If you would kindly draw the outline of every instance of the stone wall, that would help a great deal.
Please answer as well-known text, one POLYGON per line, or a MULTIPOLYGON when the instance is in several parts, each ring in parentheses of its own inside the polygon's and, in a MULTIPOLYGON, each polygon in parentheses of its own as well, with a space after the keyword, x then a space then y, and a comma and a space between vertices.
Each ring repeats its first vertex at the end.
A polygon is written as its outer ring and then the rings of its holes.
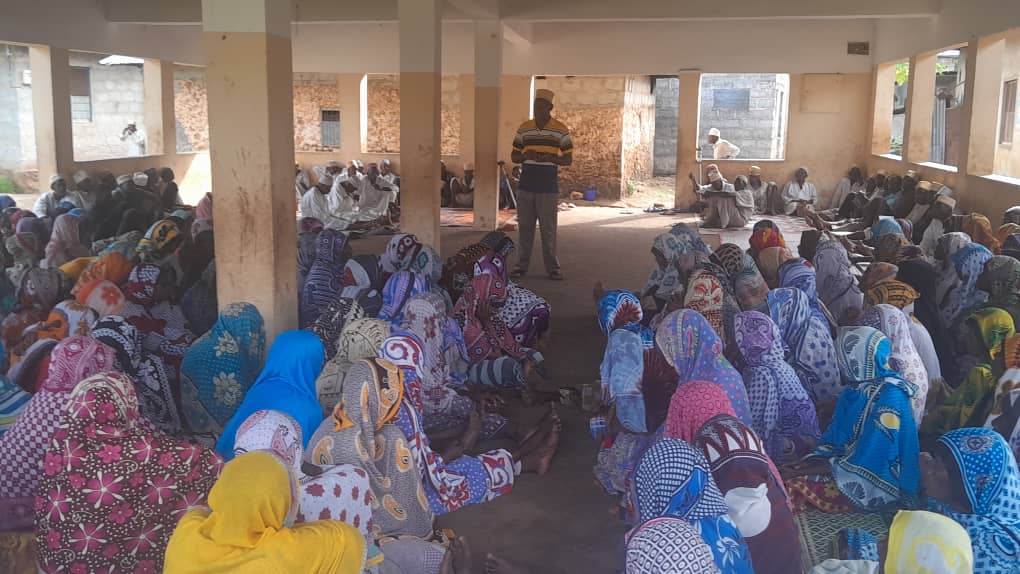
POLYGON ((593 187, 602 198, 619 198, 621 191, 621 169, 623 118, 626 78, 622 76, 608 77, 584 76, 550 76, 545 78, 536 78, 534 87, 550 89, 556 94, 553 116, 565 124, 570 130, 573 142, 573 165, 560 169, 560 190, 563 195, 593 187))
MULTIPOLYGON (((36 160, 32 106, 31 84, 24 81, 31 76, 24 73, 30 69, 29 63, 28 48, 24 46, 4 44, 0 44, 0 172, 17 171, 34 168, 36 160)), ((1 184, 0 193, 9 193, 8 184, 1 184)))
POLYGON ((698 142, 702 147, 704 157, 711 158, 712 149, 707 140, 709 130, 714 127, 722 131, 722 138, 730 141, 741 148, 740 159, 781 159, 782 153, 781 136, 784 132, 789 94, 789 76, 784 74, 702 74, 701 79, 701 92, 699 134, 698 142))
MULTIPOLYGON (((340 146, 328 146, 322 144, 321 110, 340 110, 339 95, 336 76, 331 74, 300 73, 294 74, 293 91, 294 134, 296 151, 336 151, 340 146)), ((341 114, 341 124, 344 119, 341 114)))
POLYGON ((174 106, 176 134, 176 152, 187 153, 209 150, 207 87, 205 73, 203 68, 179 65, 174 67, 174 106))
POLYGON ((69 62, 71 67, 88 67, 90 72, 92 120, 72 120, 74 161, 87 161, 129 156, 128 143, 119 140, 124 128, 130 123, 134 123, 141 129, 144 125, 144 88, 142 64, 102 65, 98 62, 107 55, 82 52, 69 52, 69 62))
POLYGON ((635 182, 651 177, 653 173, 653 150, 656 122, 656 98, 650 77, 646 76, 629 76, 626 80, 622 124, 622 156, 621 193, 630 194, 635 182))
POLYGON ((677 133, 679 110, 679 78, 657 78, 655 85, 655 112, 653 176, 668 176, 676 174, 677 139, 677 133))
MULTIPOLYGON (((400 96, 399 75, 369 75, 367 89, 367 134, 366 153, 398 153, 400 134, 400 96)), ((441 109, 441 155, 458 155, 460 150, 461 110, 457 76, 444 76, 442 80, 441 109)))

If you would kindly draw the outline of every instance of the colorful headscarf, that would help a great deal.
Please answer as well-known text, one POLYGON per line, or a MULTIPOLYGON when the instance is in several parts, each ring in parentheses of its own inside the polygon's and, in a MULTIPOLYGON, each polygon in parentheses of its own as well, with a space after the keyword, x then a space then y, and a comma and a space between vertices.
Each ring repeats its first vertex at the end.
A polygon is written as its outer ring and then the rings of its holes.
POLYGON ((818 321, 811 313, 810 304, 806 294, 797 289, 779 288, 768 292, 769 315, 778 327, 782 335, 786 359, 794 369, 803 386, 816 402, 827 402, 835 399, 841 391, 840 373, 836 364, 836 355, 829 329, 818 321))
POLYGON ((354 526, 364 535, 370 534, 372 517, 370 483, 364 471, 350 464, 321 466, 321 473, 313 477, 306 475, 301 468, 304 460, 303 434, 296 421, 288 415, 274 410, 262 410, 254 413, 239 427, 234 443, 234 456, 238 457, 248 452, 261 451, 271 451, 289 464, 299 480, 299 500, 295 523, 301 523, 322 520, 338 520, 354 526))
POLYGON ((383 304, 377 317, 388 322, 395 326, 401 325, 404 320, 404 307, 412 297, 429 291, 428 285, 423 276, 404 269, 393 274, 387 281, 382 293, 383 304))
POLYGON ((738 313, 735 319, 736 343, 746 363, 743 373, 744 382, 747 387, 753 427, 763 439, 770 456, 782 464, 798 460, 810 451, 821 435, 814 403, 799 380, 795 371, 784 359, 783 344, 779 329, 768 316, 756 311, 738 313))
POLYGON ((718 574, 712 551, 698 532, 686 521, 674 518, 656 518, 642 524, 628 534, 626 549, 626 574, 718 574))
POLYGON ((767 248, 776 247, 786 247, 786 243, 781 231, 775 223, 769 220, 763 220, 755 224, 749 243, 755 253, 760 253, 767 248))
POLYGON ((255 306, 249 303, 231 303, 223 310, 214 326, 193 344, 184 357, 181 369, 181 401, 187 426, 194 434, 210 434, 215 440, 221 433, 224 425, 228 422, 261 370, 266 344, 266 338, 263 319, 255 306))
POLYGON ((354 320, 348 323, 341 334, 337 346, 337 352, 334 358, 325 364, 316 382, 316 393, 325 412, 331 411, 340 399, 344 380, 348 371, 355 361, 377 357, 384 342, 391 334, 391 325, 383 320, 363 318, 354 320))
POLYGON ((128 278, 133 268, 131 261, 119 252, 112 252, 103 255, 80 275, 71 292, 75 296, 86 286, 96 281, 107 280, 117 285, 124 283, 128 278))
POLYGON ((270 349, 263 369, 226 425, 216 447, 217 452, 229 460, 233 455, 234 440, 239 427, 255 411, 268 409, 277 410, 293 417, 299 424, 306 439, 305 447, 312 434, 322 421, 322 410, 315 392, 317 379, 322 369, 325 352, 320 339, 309 331, 293 330, 278 335, 270 349))
POLYGON ((860 320, 860 324, 877 329, 888 338, 891 344, 891 352, 889 358, 889 366, 903 378, 915 386, 917 390, 911 398, 912 410, 918 427, 924 415, 930 377, 911 337, 909 318, 899 309, 889 304, 878 304, 867 309, 860 320))
POLYGON ((991 227, 991 223, 986 216, 976 213, 972 213, 964 217, 961 226, 961 231, 969 235, 972 241, 984 246, 993 253, 998 253, 1001 246, 1000 242, 996 237, 991 227))
POLYGON ((173 251, 183 242, 184 238, 177 223, 171 219, 163 219, 151 225, 137 245, 136 250, 144 260, 160 259, 168 255, 173 251))
POLYGON ((80 567, 89 572, 124 570, 161 570, 166 546, 177 522, 190 507, 202 504, 221 468, 221 460, 213 452, 192 443, 182 442, 141 425, 137 399, 130 378, 120 373, 104 373, 90 377, 77 386, 71 394, 64 422, 54 435, 46 454, 43 476, 37 490, 35 512, 38 561, 42 569, 49 572, 80 567))
POLYGON ((821 299, 828 309, 837 323, 850 311, 859 310, 863 305, 863 295, 852 272, 848 253, 842 244, 836 240, 825 240, 818 243, 812 263, 816 270, 816 286, 821 299))
POLYGON ((953 325, 961 316, 965 312, 978 306, 987 300, 988 294, 977 289, 977 282, 984 269, 985 264, 993 257, 992 252, 978 243, 969 243, 952 256, 952 260, 959 282, 956 287, 948 295, 943 303, 942 316, 947 325, 953 325))
POLYGON ((95 374, 113 370, 115 356, 112 349, 89 337, 70 337, 57 344, 50 355, 50 365, 47 378, 27 403, 18 419, 0 438, 0 448, 4 454, 0 459, 0 522, 4 530, 31 527, 33 497, 37 484, 42 476, 44 455, 55 430, 63 419, 70 394, 81 381, 95 374))
POLYGON ((635 471, 633 500, 639 521, 643 522, 661 517, 680 518, 692 523, 712 550, 716 564, 725 573, 752 573, 753 569, 745 540, 739 530, 729 517, 724 497, 713 479, 707 462, 701 451, 685 441, 666 438, 656 443, 645 452, 635 471))
POLYGON ((507 284, 490 274, 482 274, 475 277, 465 285, 464 293, 454 310, 454 315, 462 322, 464 338, 469 360, 472 364, 506 355, 518 360, 523 360, 529 353, 529 349, 522 347, 494 310, 507 299, 507 284), (483 307, 488 309, 487 318, 481 318, 483 307))
POLYGON ((409 264, 407 270, 422 276, 431 289, 438 287, 442 274, 443 262, 439 255, 431 246, 423 244, 409 264))
POLYGON ((898 263, 905 253, 905 248, 913 245, 909 238, 895 233, 890 233, 879 238, 875 257, 878 262, 898 263))
POLYGON ((953 258, 956 253, 971 242, 970 236, 961 232, 951 232, 940 236, 938 240, 936 254, 941 251, 943 255, 938 271, 939 275, 936 293, 936 299, 940 304, 945 301, 946 295, 959 284, 959 277, 957 276, 953 258))
POLYGON ((736 416, 731 401, 723 389, 714 383, 706 381, 692 381, 678 386, 670 402, 664 430, 666 437, 692 442, 703 425, 713 418, 721 414, 736 416))
POLYGON ((407 441, 399 427, 391 423, 398 414, 404 394, 403 372, 384 359, 356 360, 349 369, 342 397, 311 439, 304 460, 322 468, 340 464, 354 465, 366 471, 371 487, 368 495, 372 500, 373 534, 377 536, 404 535, 427 537, 432 531, 433 514, 424 498, 421 470, 407 455, 408 449, 407 441))
POLYGON ((76 216, 68 214, 64 214, 57 217, 54 221, 53 230, 45 249, 45 265, 52 268, 56 268, 76 258, 89 256, 90 252, 81 242, 79 230, 80 219, 76 216))
POLYGON ((96 312, 99 318, 114 315, 122 315, 126 298, 123 293, 113 282, 106 280, 99 280, 85 286, 77 295, 78 302, 83 303, 96 312))
POLYGON ((601 329, 607 337, 616 329, 625 329, 639 334, 646 348, 654 347, 654 332, 642 325, 643 311, 639 299, 632 292, 624 290, 611 290, 604 293, 598 302, 597 318, 601 329))
POLYGON ((366 312, 357 301, 343 297, 326 306, 308 328, 320 338, 326 350, 326 361, 331 360, 336 354, 337 347, 341 334, 348 323, 354 320, 366 317, 366 312))
POLYGON ((819 299, 816 271, 805 261, 791 261, 779 268, 779 285, 783 287, 796 288, 807 295, 813 316, 819 320, 822 324, 826 326, 830 323, 819 299))
POLYGON ((694 444, 701 450, 709 464, 713 478, 724 496, 730 519, 735 523, 747 542, 756 571, 760 574, 799 572, 802 566, 798 530, 788 504, 782 478, 766 453, 762 441, 753 430, 732 417, 724 415, 715 418, 703 427, 694 444))
POLYGON ((393 274, 399 271, 410 271, 413 264, 416 260, 423 247, 423 243, 413 234, 397 234, 391 238, 381 259, 381 264, 383 271, 393 274))
POLYGON ((711 257, 724 269, 732 283, 737 301, 742 310, 756 310, 765 305, 767 293, 769 289, 753 258, 738 246, 734 244, 722 244, 711 257))
POLYGON ((367 293, 378 299, 381 307, 381 291, 384 285, 382 281, 382 271, 379 257, 375 255, 356 255, 347 261, 344 268, 341 297, 356 298, 367 293))
POLYGON ((456 393, 452 387, 447 386, 449 372, 443 351, 443 325, 446 319, 446 307, 443 298, 435 293, 424 293, 411 298, 406 305, 402 330, 415 335, 422 346, 421 360, 419 364, 419 374, 423 404, 423 416, 426 422, 432 417, 449 410, 456 393))
POLYGON ((900 510, 895 516, 890 526, 888 541, 888 549, 882 571, 885 574, 908 574, 929 571, 966 573, 983 571, 974 569, 974 556, 970 537, 962 526, 950 518, 926 511, 910 511, 900 510))
POLYGON ((57 269, 47 269, 33 268, 24 273, 16 296, 20 304, 25 307, 34 307, 48 311, 67 293, 68 284, 67 277, 57 269))
POLYGON ((872 225, 871 230, 873 239, 876 243, 882 237, 889 234, 893 234, 902 236, 906 236, 908 232, 901 225, 899 220, 892 216, 884 216, 879 216, 877 221, 872 225))
POLYGON ((609 335, 600 370, 601 381, 608 386, 611 399, 616 408, 616 417, 625 428, 632 432, 647 433, 645 401, 642 391, 642 382, 644 366, 644 347, 640 335, 625 329, 617 329, 609 335))
POLYGON ((710 255, 711 251, 701 238, 697 230, 684 223, 677 223, 672 226, 669 233, 675 236, 689 250, 700 252, 706 255, 710 255))
POLYGON ((711 381, 724 390, 738 419, 750 424, 751 420, 746 391, 741 376, 722 354, 722 341, 705 318, 697 312, 689 309, 683 309, 669 314, 658 327, 656 334, 656 343, 669 364, 675 368, 679 376, 679 384, 681 388, 694 381, 711 381))
POLYGON ((887 363, 892 350, 889 340, 877 330, 869 327, 841 328, 836 344, 839 367, 847 385, 840 396, 832 422, 822 438, 815 454, 829 460, 837 487, 857 507, 866 511, 875 511, 897 504, 910 504, 918 491, 920 472, 918 461, 919 451, 917 427, 911 412, 910 398, 915 392, 913 385, 903 379, 887 363))
POLYGON ((1015 571, 1020 555, 1020 475, 1015 458, 1004 438, 987 428, 961 428, 948 432, 937 440, 948 448, 957 463, 963 488, 971 505, 972 513, 956 512, 948 505, 929 498, 929 509, 949 517, 964 527, 970 536, 974 554, 974 572, 984 574, 1006 574, 1015 571))
POLYGON ((339 298, 342 290, 343 271, 345 266, 344 252, 348 241, 346 233, 333 229, 328 229, 321 232, 316 239, 316 258, 309 270, 300 299, 300 324, 303 328, 309 325, 317 318, 324 308, 339 298))
POLYGON ((684 299, 684 307, 698 312, 705 318, 723 341, 725 347, 729 342, 728 332, 725 325, 723 308, 724 304, 725 293, 721 283, 717 277, 710 273, 698 270, 689 280, 684 299))
POLYGON ((677 295, 682 295, 685 287, 676 265, 676 261, 688 246, 682 243, 678 237, 670 233, 665 233, 657 236, 653 241, 652 251, 660 254, 666 262, 666 267, 653 269, 642 291, 643 295, 651 295, 664 300, 677 295))

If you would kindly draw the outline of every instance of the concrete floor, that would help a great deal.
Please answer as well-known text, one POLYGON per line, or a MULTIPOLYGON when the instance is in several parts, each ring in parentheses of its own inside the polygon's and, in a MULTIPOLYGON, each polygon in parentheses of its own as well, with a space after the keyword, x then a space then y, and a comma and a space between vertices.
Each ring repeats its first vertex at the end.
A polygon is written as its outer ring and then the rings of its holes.
MULTIPOLYGON (((522 475, 511 493, 492 502, 463 509, 439 519, 439 525, 467 538, 475 558, 475 572, 482 572, 485 554, 491 552, 508 559, 535 574, 576 573, 604 574, 622 572, 625 527, 610 512, 616 502, 596 485, 591 473, 598 445, 588 435, 587 418, 579 409, 559 408, 564 424, 559 451, 550 472, 543 476, 522 475)), ((544 277, 539 248, 536 244, 530 276, 520 282, 546 299, 552 306, 552 336, 546 355, 551 382, 560 386, 575 386, 596 381, 605 342, 596 322, 592 290, 595 281, 602 281, 606 288, 641 289, 654 262, 649 250, 655 236, 683 218, 644 213, 636 209, 580 207, 560 214, 558 236, 560 261, 568 280, 556 283, 544 277)), ((443 228, 441 253, 445 259, 463 246, 477 241, 483 234, 469 229, 443 228)), ((389 237, 372 237, 353 242, 355 253, 380 253, 389 237)))

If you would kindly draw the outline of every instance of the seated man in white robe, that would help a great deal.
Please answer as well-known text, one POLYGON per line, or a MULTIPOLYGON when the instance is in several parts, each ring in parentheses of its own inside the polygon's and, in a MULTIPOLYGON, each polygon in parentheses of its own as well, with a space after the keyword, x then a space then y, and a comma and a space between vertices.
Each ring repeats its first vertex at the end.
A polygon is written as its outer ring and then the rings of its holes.
MULTIPOLYGON (((301 200, 301 212, 304 217, 311 217, 319 220, 325 228, 343 230, 348 228, 354 219, 345 218, 339 211, 331 209, 329 196, 331 196, 334 182, 331 175, 323 173, 317 184, 307 191, 301 200)), ((354 209, 350 209, 347 213, 352 213, 354 209)))
POLYGON ((382 177, 376 163, 370 163, 367 167, 367 174, 361 179, 356 196, 357 206, 356 220, 360 222, 372 222, 382 224, 389 224, 389 206, 397 201, 398 188, 382 177))
POLYGON ((818 198, 817 191, 813 183, 807 181, 808 173, 806 169, 802 167, 796 170, 794 174, 794 179, 787 183, 782 196, 785 203, 785 214, 792 215, 808 216, 808 213, 813 211, 818 198))
POLYGON ((389 183, 398 187, 400 186, 400 176, 395 171, 390 160, 388 159, 383 159, 380 163, 380 176, 389 183))
POLYGON ((312 181, 308 171, 301 168, 299 164, 295 163, 295 190, 297 203, 300 207, 301 200, 306 192, 312 187, 312 181))
POLYGON ((753 211, 753 198, 750 193, 745 187, 739 196, 732 184, 725 182, 719 171, 713 170, 708 173, 710 185, 701 192, 708 206, 707 213, 701 227, 710 228, 737 228, 745 226, 750 215, 753 211))

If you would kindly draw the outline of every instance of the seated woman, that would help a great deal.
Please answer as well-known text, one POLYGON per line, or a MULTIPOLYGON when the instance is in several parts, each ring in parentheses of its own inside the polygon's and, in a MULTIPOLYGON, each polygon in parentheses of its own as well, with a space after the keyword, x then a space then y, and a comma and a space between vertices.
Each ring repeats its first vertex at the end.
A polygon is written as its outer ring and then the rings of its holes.
POLYGON ((211 330, 197 340, 186 353, 182 364, 180 391, 185 425, 193 435, 203 435, 212 443, 219 439, 223 429, 258 376, 266 351, 266 338, 263 319, 255 306, 249 303, 232 303, 225 308, 211 330))
POLYGON ((184 272, 177 257, 177 250, 185 241, 185 235, 178 223, 171 219, 163 219, 151 225, 136 245, 136 251, 141 262, 151 264, 167 270, 173 270, 177 286, 185 279, 184 272))
POLYGON ((753 428, 763 440, 765 451, 780 464, 792 463, 814 450, 821 435, 814 403, 798 379, 795 371, 784 359, 782 339, 778 328, 767 315, 754 311, 738 313, 735 320, 736 340, 744 360, 743 379, 747 388, 753 428))
POLYGON ((208 507, 190 510, 172 532, 166 551, 166 574, 196 574, 251 571, 305 572, 311 574, 359 574, 364 570, 367 552, 365 538, 353 527, 337 520, 320 520, 292 526, 297 510, 297 480, 290 466, 278 456, 268 451, 259 451, 241 455, 226 465, 209 493, 208 507))
POLYGON ((496 231, 487 234, 477 243, 466 246, 458 251, 454 256, 447 259, 443 267, 440 284, 449 294, 454 302, 459 299, 467 282, 475 275, 475 265, 482 257, 492 254, 500 255, 506 260, 515 250, 515 246, 512 240, 504 233, 496 231))
POLYGON ((402 271, 409 271, 412 265, 423 247, 423 243, 413 234, 395 234, 388 243, 385 251, 380 260, 383 272, 390 275, 402 271))
POLYGON ((341 297, 322 309, 319 315, 306 329, 314 333, 319 337, 325 348, 327 361, 332 360, 337 352, 337 345, 342 332, 349 323, 367 316, 366 310, 355 300, 345 297, 341 297))
POLYGON ((753 258, 738 246, 731 243, 721 245, 709 258, 724 270, 727 278, 731 285, 737 302, 741 310, 761 310, 766 304, 766 297, 769 289, 753 258))
POLYGON ((803 259, 798 258, 789 261, 779 267, 779 287, 799 289, 807 296, 813 317, 817 318, 822 324, 831 327, 836 327, 836 322, 831 316, 819 297, 816 270, 812 267, 810 262, 803 259))
POLYGON ((506 302, 496 310, 496 315, 507 327, 519 344, 526 347, 536 347, 544 343, 543 336, 549 331, 551 310, 547 302, 532 291, 508 279, 505 257, 498 254, 490 254, 479 259, 475 266, 475 274, 491 274, 506 285, 506 302))
POLYGON ((380 311, 382 304, 382 292, 384 284, 379 256, 373 255, 356 255, 348 260, 345 264, 343 274, 341 297, 358 300, 368 316, 375 317, 380 311))
POLYGON ((991 226, 989 219, 985 216, 978 213, 971 213, 964 217, 961 226, 961 231, 969 235, 974 242, 984 246, 993 253, 998 253, 1001 247, 1000 241, 996 238, 991 226))
POLYGON ((520 363, 538 367, 543 360, 542 355, 536 350, 521 345, 498 315, 498 306, 505 305, 507 298, 507 285, 492 274, 482 273, 473 278, 466 286, 462 297, 453 310, 453 315, 461 323, 468 360, 472 365, 506 356, 520 363))
POLYGON ((421 422, 423 403, 421 381, 426 367, 421 343, 413 334, 399 332, 384 342, 380 356, 399 368, 404 380, 404 395, 394 422, 401 430, 408 444, 411 460, 422 469, 422 481, 430 508, 437 514, 445 514, 465 506, 489 501, 512 490, 515 476, 523 472, 534 472, 541 474, 547 472, 558 444, 562 424, 556 416, 547 418, 540 431, 513 452, 503 449, 489 451, 476 457, 462 456, 449 462, 433 451, 421 422))
POLYGON ((918 454, 919 450, 916 426, 911 410, 910 398, 916 390, 887 364, 892 344, 878 331, 869 327, 841 328, 836 344, 839 367, 847 386, 840 395, 834 416, 817 449, 805 463, 788 467, 784 475, 795 513, 812 506, 824 512, 841 513, 859 511, 872 512, 915 503, 919 482, 918 454))
POLYGON ((82 244, 79 231, 80 218, 70 214, 64 214, 55 219, 52 233, 45 249, 45 257, 42 263, 42 267, 57 268, 77 258, 91 255, 88 249, 82 244))
POLYGON ((973 313, 963 325, 964 332, 961 337, 964 345, 963 351, 976 363, 970 370, 964 382, 947 396, 939 398, 938 402, 928 406, 928 413, 920 429, 923 434, 938 435, 963 426, 973 427, 983 425, 992 409, 998 379, 1005 371, 1004 342, 1015 334, 1015 328, 1011 317, 1005 310, 987 307, 973 313))
POLYGON ((702 427, 694 443, 703 453, 710 467, 712 477, 722 493, 728 509, 728 514, 746 540, 756 574, 782 574, 799 572, 801 567, 801 555, 798 530, 789 507, 782 480, 764 449, 761 439, 748 427, 729 415, 721 415, 714 418, 702 427))
POLYGON ((912 339, 907 316, 894 306, 886 304, 877 304, 867 309, 860 319, 859 323, 876 329, 883 333, 890 341, 892 349, 889 359, 890 367, 901 374, 903 378, 915 386, 917 392, 911 399, 912 409, 917 426, 920 427, 924 416, 927 397, 930 386, 930 377, 912 339))
POLYGON ((163 362, 172 381, 177 381, 181 362, 194 337, 188 326, 181 307, 176 302, 176 290, 174 272, 148 263, 141 263, 133 269, 124 288, 125 302, 123 312, 124 318, 139 331, 143 338, 143 348, 159 357, 163 362))
POLYGON ((316 381, 316 394, 324 413, 332 412, 342 396, 343 383, 348 372, 354 363, 359 360, 377 357, 384 341, 391 335, 391 327, 387 322, 377 319, 362 318, 349 322, 344 328, 336 344, 337 352, 333 358, 325 363, 319 376, 316 381))
POLYGON ((981 305, 987 300, 989 294, 978 289, 977 283, 986 263, 993 257, 992 252, 980 244, 974 243, 969 243, 958 250, 951 258, 957 280, 953 289, 948 293, 943 301, 942 312, 942 318, 946 325, 952 328, 967 319, 967 313, 981 305))
POLYGON ((996 255, 986 262, 976 284, 977 289, 988 293, 987 305, 1008 311, 1016 324, 1020 318, 1020 261, 1011 257, 1003 255, 996 255))
MULTIPOLYGON (((705 318, 695 311, 684 309, 666 315, 656 332, 656 343, 667 361, 676 371, 679 377, 678 390, 694 381, 711 381, 723 389, 727 395, 737 418, 747 424, 751 423, 746 390, 741 376, 722 354, 722 342, 705 318)), ((675 394, 669 410, 677 400, 675 394)))
POLYGON ((752 231, 752 235, 749 241, 750 246, 748 252, 756 261, 759 253, 768 248, 773 247, 787 247, 786 242, 781 230, 773 221, 766 219, 757 222, 754 226, 752 231))
POLYGON ((641 292, 641 299, 652 297, 658 310, 662 310, 672 301, 682 301, 685 285, 676 266, 676 262, 682 251, 682 244, 679 237, 671 233, 659 234, 654 240, 651 252, 655 259, 657 267, 651 272, 647 281, 641 292))
POLYGON ((785 359, 793 368, 805 389, 819 408, 836 400, 843 388, 831 334, 828 328, 812 314, 808 297, 799 289, 779 288, 770 291, 767 297, 770 317, 778 327, 782 336, 785 359))
POLYGON ((1020 495, 1020 475, 1015 458, 1005 440, 991 429, 977 428, 961 428, 949 432, 939 438, 932 457, 922 458, 924 484, 928 497, 928 510, 947 516, 962 525, 970 537, 973 550, 974 574, 1004 574, 1016 572, 1020 561, 1020 511, 1016 505, 1020 495))
POLYGON ((844 321, 852 319, 853 315, 863 307, 863 295, 852 271, 848 253, 842 243, 833 239, 826 239, 819 242, 812 261, 816 271, 816 286, 822 301, 838 325, 844 324, 844 321))
POLYGON ((1016 456, 1020 457, 1020 336, 1015 335, 1007 340, 1004 345, 1004 365, 1006 370, 998 381, 993 401, 993 406, 984 426, 995 430, 1005 438, 1016 456))
POLYGON ((324 308, 340 297, 345 264, 352 254, 346 233, 333 229, 328 229, 319 233, 316 239, 315 259, 308 272, 299 300, 299 324, 303 328, 311 324, 321 313, 324 308))
POLYGON ((0 437, 0 450, 4 455, 0 460, 0 471, 5 478, 0 483, 0 530, 31 529, 35 489, 42 475, 42 463, 53 433, 62 422, 71 393, 81 381, 95 374, 112 370, 114 366, 114 351, 96 340, 85 337, 71 337, 57 344, 50 354, 51 367, 43 384, 30 398, 15 422, 0 437))
POLYGON ((317 471, 310 476, 303 471, 303 433, 293 418, 278 411, 262 410, 252 414, 239 428, 234 443, 234 457, 256 451, 272 451, 290 465, 299 483, 299 495, 296 522, 307 522, 324 519, 335 519, 354 526, 364 535, 369 535, 372 517, 368 493, 371 487, 367 477, 361 468, 349 464, 329 465, 319 465, 308 469, 317 471))
POLYGON ((203 503, 221 469, 222 461, 214 452, 147 428, 140 422, 137 398, 130 378, 120 373, 107 372, 92 376, 79 384, 70 395, 63 426, 57 431, 45 455, 46 465, 36 492, 35 516, 38 563, 43 572, 78 570, 93 572, 162 570, 167 544, 179 519, 191 507, 203 503))
POLYGON ((422 293, 428 292, 428 287, 422 275, 403 270, 397 272, 390 276, 385 285, 382 295, 382 306, 378 314, 379 319, 389 322, 393 327, 398 327, 404 322, 404 307, 411 298, 422 293))
POLYGON ((316 335, 308 331, 292 330, 278 335, 270 349, 262 372, 245 395, 240 405, 227 423, 215 449, 227 460, 233 457, 234 443, 237 431, 243 422, 256 411, 270 409, 282 412, 297 421, 304 438, 302 446, 306 448, 308 441, 323 419, 323 413, 315 392, 316 380, 320 373, 324 362, 324 347, 316 335))
POLYGON ((719 574, 712 551, 694 527, 686 521, 674 518, 662 517, 647 521, 628 533, 626 543, 626 574, 719 574))
POLYGON ((722 494, 713 479, 708 464, 700 450, 685 441, 674 439, 664 439, 647 449, 635 471, 631 496, 634 523, 639 524, 661 517, 683 518, 698 530, 712 551, 716 565, 723 574, 754 572, 747 544, 741 532, 728 515, 729 510, 722 494))

